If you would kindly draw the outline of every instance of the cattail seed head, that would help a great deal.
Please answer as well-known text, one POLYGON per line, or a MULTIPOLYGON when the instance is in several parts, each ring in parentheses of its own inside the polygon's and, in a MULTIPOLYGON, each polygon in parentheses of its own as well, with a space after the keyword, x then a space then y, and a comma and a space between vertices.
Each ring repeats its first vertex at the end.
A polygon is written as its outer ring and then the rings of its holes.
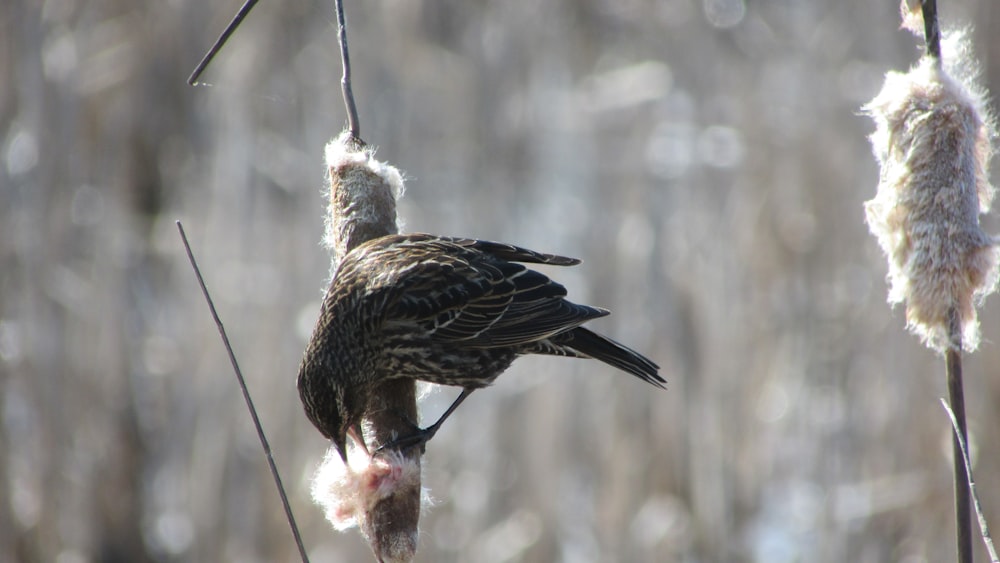
POLYGON ((355 526, 362 526, 367 513, 378 502, 409 486, 420 486, 420 465, 391 450, 382 455, 370 456, 358 447, 348 448, 350 464, 344 464, 335 448, 331 447, 316 472, 312 483, 311 492, 313 500, 324 509, 326 516, 335 529, 342 531, 355 526))
POLYGON ((881 169, 877 195, 865 204, 867 223, 889 260, 890 304, 906 302, 907 327, 937 352, 956 346, 948 334, 948 311, 954 308, 961 324, 963 346, 971 351, 978 345, 978 327, 975 305, 996 287, 998 257, 996 241, 980 229, 978 216, 989 209, 994 191, 988 180, 987 167, 992 154, 993 123, 985 108, 983 93, 974 85, 975 70, 963 32, 953 32, 943 35, 941 60, 926 55, 907 73, 888 72, 882 91, 863 108, 876 122, 876 131, 869 137, 881 169))
POLYGON ((398 222, 386 224, 385 217, 396 217, 396 201, 403 195, 404 182, 398 169, 374 158, 374 150, 370 147, 358 147, 346 131, 326 145, 325 153, 329 183, 329 208, 326 218, 326 230, 323 243, 333 252, 332 268, 333 270, 350 249, 368 240, 398 232, 400 226, 398 222))

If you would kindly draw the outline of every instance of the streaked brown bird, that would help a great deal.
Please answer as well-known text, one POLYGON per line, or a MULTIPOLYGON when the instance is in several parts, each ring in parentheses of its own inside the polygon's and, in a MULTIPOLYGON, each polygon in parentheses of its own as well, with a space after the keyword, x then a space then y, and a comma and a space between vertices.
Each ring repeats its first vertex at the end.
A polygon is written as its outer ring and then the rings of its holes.
POLYGON ((532 251, 503 243, 419 234, 383 236, 358 246, 342 259, 325 297, 317 323, 299 369, 297 385, 307 417, 325 437, 333 441, 345 463, 348 434, 366 451, 360 424, 377 385, 390 378, 407 378, 462 387, 463 391, 436 423, 389 445, 397 448, 423 445, 472 391, 489 385, 520 355, 541 354, 597 359, 661 388, 666 384, 655 363, 619 343, 581 327, 584 322, 610 314, 605 309, 575 304, 565 299, 565 287, 517 262, 566 266, 578 264, 580 260, 532 251))

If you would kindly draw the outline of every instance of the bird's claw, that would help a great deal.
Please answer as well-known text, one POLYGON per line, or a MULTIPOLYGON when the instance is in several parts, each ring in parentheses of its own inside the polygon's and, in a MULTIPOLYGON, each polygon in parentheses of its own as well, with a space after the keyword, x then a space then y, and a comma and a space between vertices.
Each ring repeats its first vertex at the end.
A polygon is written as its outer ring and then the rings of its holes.
POLYGON ((379 455, 392 450, 403 451, 420 446, 420 454, 423 455, 426 451, 426 443, 433 437, 436 432, 437 428, 432 428, 422 429, 418 427, 413 433, 393 440, 382 445, 375 450, 373 455, 379 455))

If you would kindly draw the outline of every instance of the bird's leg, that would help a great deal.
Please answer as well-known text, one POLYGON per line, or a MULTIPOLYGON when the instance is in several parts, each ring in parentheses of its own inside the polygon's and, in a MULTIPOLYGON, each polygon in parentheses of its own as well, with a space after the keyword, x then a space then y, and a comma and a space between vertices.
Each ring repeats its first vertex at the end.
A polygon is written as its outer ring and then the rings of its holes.
POLYGON ((424 429, 418 429, 412 434, 392 441, 381 446, 376 450, 375 454, 378 454, 384 450, 389 449, 394 449, 401 450, 419 446, 423 447, 436 433, 443 423, 472 392, 475 388, 465 387, 462 392, 434 424, 424 429))
POLYGON ((472 392, 475 389, 467 386, 456 399, 433 425, 421 431, 427 434, 427 441, 435 434, 442 424, 472 392))

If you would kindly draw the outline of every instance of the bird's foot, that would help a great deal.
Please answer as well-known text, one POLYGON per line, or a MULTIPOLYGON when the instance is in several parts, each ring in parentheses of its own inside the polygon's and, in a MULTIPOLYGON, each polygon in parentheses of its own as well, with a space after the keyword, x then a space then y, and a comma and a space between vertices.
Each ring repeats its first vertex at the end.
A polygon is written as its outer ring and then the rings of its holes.
POLYGON ((393 440, 381 446, 375 451, 375 456, 384 450, 391 449, 401 451, 420 446, 420 450, 421 456, 425 451, 426 443, 434 436, 443 423, 454 411, 471 393, 476 388, 470 388, 466 387, 462 392, 439 419, 432 425, 426 428, 422 429, 412 422, 409 418, 404 416, 400 413, 401 418, 412 425, 415 429, 413 433, 407 436, 393 440))
POLYGON ((416 427, 413 433, 393 440, 382 445, 374 451, 374 455, 378 455, 391 450, 404 451, 416 447, 420 447, 420 452, 422 456, 426 450, 426 444, 436 433, 438 428, 434 426, 424 429, 416 427))

